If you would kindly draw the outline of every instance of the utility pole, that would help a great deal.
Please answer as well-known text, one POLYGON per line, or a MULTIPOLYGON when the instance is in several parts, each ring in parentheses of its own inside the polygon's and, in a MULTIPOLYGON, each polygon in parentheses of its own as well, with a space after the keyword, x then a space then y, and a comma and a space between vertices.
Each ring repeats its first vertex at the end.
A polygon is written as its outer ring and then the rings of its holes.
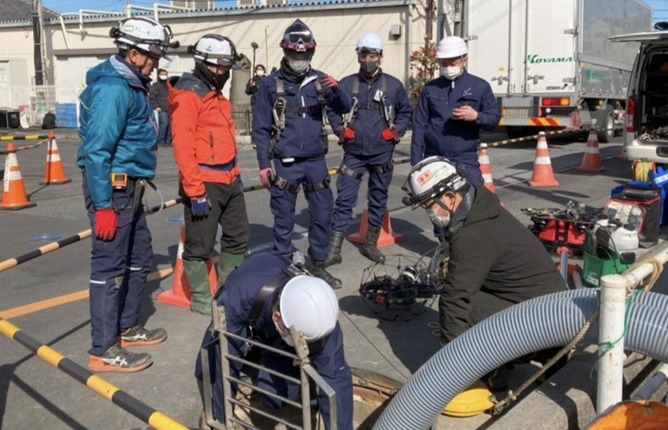
POLYGON ((34 56, 35 78, 35 85, 40 86, 44 84, 44 78, 42 56, 42 45, 41 41, 42 25, 40 17, 41 15, 41 0, 34 0, 33 3, 32 20, 34 44, 34 56))
POLYGON ((433 33, 434 11, 434 0, 427 0, 425 11, 426 16, 425 35, 425 48, 427 48, 431 42, 433 38, 433 33))

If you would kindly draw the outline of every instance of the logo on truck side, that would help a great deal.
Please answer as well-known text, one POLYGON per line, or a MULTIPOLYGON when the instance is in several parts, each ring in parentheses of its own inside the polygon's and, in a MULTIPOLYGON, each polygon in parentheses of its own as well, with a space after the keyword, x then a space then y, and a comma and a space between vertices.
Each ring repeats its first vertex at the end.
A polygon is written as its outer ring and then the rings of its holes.
POLYGON ((559 63, 572 62, 574 57, 542 57, 537 54, 529 54, 527 57, 527 62, 531 64, 544 63, 559 63))

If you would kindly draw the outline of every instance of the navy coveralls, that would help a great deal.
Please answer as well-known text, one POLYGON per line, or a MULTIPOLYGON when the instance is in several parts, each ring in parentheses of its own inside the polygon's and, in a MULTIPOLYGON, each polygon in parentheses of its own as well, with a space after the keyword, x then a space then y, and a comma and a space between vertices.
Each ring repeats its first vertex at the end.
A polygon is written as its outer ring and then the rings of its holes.
POLYGON ((92 234, 91 271, 89 285, 92 344, 89 354, 100 356, 116 342, 119 333, 138 324, 146 277, 151 267, 153 255, 150 233, 141 203, 141 180, 154 177, 157 159, 155 149, 157 134, 155 124, 152 120, 152 107, 148 99, 149 92, 147 86, 150 80, 137 72, 134 67, 117 55, 89 70, 86 77, 87 87, 80 97, 81 109, 79 134, 82 142, 77 154, 77 164, 83 171, 83 193, 91 228, 95 232, 95 209, 114 207, 118 223, 113 241, 100 241, 92 234), (110 172, 127 174, 127 186, 112 188, 110 172))
MULTIPOLYGON (((285 267, 288 262, 283 258, 273 253, 260 253, 252 256, 230 274, 216 303, 225 307, 227 330, 231 333, 250 339, 247 320, 256 296, 262 287, 285 267)), ((352 377, 344 356, 343 337, 339 324, 318 348, 309 347, 312 351, 309 357, 312 365, 317 372, 334 390, 336 394, 337 422, 338 430, 352 430, 353 414, 352 385, 352 377)), ((213 396, 214 418, 223 423, 224 418, 223 394, 220 355, 220 345, 217 338, 209 327, 204 336, 202 345, 208 347, 210 361, 211 380, 214 381, 213 396)), ((277 291, 266 299, 264 308, 255 325, 258 335, 264 339, 264 343, 272 347, 294 353, 294 349, 286 344, 277 333, 272 317, 272 301, 277 291)), ((260 388, 294 400, 299 397, 299 386, 289 383, 284 379, 261 371, 257 380, 260 388)), ((263 351, 261 358, 261 365, 298 378, 298 367, 294 366, 291 359, 263 351)), ((321 391, 318 395, 318 405, 329 430, 329 404, 325 394, 321 391)), ((229 339, 230 355, 241 357, 246 355, 243 342, 229 339)), ((231 375, 237 379, 242 367, 237 362, 230 360, 231 375)), ((278 408, 282 406, 275 400, 261 395, 261 399, 267 407, 278 408)), ((201 357, 198 357, 195 374, 198 379, 202 380, 201 357)), ((233 392, 237 389, 233 384, 233 392)))
MULTIPOLYGON (((343 141, 344 155, 337 178, 337 197, 331 224, 331 231, 346 233, 351 220, 353 209, 357 203, 359 190, 363 174, 369 171, 368 188, 368 222, 371 227, 378 227, 382 225, 388 198, 388 190, 392 177, 393 170, 392 157, 395 145, 405 133, 412 114, 412 110, 405 90, 400 81, 389 75, 385 74, 381 71, 368 82, 361 72, 348 76, 341 80, 340 87, 354 99, 353 82, 358 81, 357 107, 354 106, 353 120, 347 125, 355 131, 355 139, 343 141), (381 132, 390 126, 382 111, 383 107, 381 100, 383 91, 394 113, 393 122, 397 139, 389 141, 383 139, 381 132)), ((329 120, 336 135, 341 136, 345 125, 340 115, 330 115, 329 120)))
MULTIPOLYGON (((292 234, 294 229, 296 200, 299 185, 304 189, 309 211, 309 244, 308 255, 314 261, 324 261, 327 256, 329 233, 329 224, 333 207, 333 197, 329 184, 329 175, 325 157, 327 149, 323 126, 323 106, 320 101, 315 81, 324 74, 312 68, 301 82, 290 82, 280 69, 262 80, 256 96, 256 102, 253 114, 253 140, 257 146, 257 157, 260 169, 273 167, 277 179, 270 188, 271 197, 270 206, 274 217, 273 236, 274 250, 282 255, 292 254, 292 234), (275 135, 273 114, 277 96, 277 79, 283 79, 286 106, 284 110, 285 127, 275 135)), ((340 116, 351 109, 350 97, 342 90, 324 90, 325 105, 340 116)))
POLYGON ((492 130, 498 125, 500 113, 490 85, 482 79, 464 71, 462 75, 453 81, 443 77, 436 78, 426 85, 419 99, 414 120, 411 148, 411 166, 425 158, 436 155, 444 157, 465 168, 468 182, 475 185, 484 185, 484 180, 479 167, 477 148, 480 140, 479 129, 492 130), (473 122, 452 119, 452 109, 467 103, 478 112, 478 119, 473 122))

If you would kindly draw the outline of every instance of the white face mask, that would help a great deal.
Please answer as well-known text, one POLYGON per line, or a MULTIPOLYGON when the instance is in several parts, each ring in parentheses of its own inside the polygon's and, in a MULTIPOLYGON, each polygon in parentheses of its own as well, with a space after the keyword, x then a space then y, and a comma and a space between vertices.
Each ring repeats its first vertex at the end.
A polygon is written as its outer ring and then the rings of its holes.
POLYGON ((265 75, 265 71, 260 69, 259 68, 256 72, 256 75, 260 77, 264 76, 265 75))
POLYGON ((159 75, 159 79, 163 81, 167 80, 168 78, 168 76, 166 75, 159 75))
POLYGON ((310 66, 310 60, 288 60, 289 65, 295 72, 300 74, 306 72, 310 66))
POLYGON ((285 343, 292 347, 296 346, 295 345, 294 339, 292 337, 289 332, 285 332, 284 330, 278 323, 275 319, 272 319, 276 328, 277 331, 285 343))
POLYGON ((431 223, 441 228, 445 228, 449 225, 450 221, 450 215, 441 215, 438 213, 438 209, 437 205, 433 205, 428 211, 429 216, 431 223))
POLYGON ((440 67, 440 74, 450 80, 453 80, 460 76, 463 72, 463 67, 461 66, 449 66, 447 67, 440 67))

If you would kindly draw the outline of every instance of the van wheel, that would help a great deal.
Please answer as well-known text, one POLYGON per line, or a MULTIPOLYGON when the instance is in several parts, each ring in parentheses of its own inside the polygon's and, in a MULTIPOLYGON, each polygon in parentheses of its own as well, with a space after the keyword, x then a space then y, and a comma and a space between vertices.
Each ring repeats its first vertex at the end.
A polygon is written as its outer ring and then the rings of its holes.
POLYGON ((605 111, 604 120, 604 128, 597 131, 597 136, 600 143, 609 143, 615 135, 615 127, 613 111, 610 107, 607 107, 605 111))

